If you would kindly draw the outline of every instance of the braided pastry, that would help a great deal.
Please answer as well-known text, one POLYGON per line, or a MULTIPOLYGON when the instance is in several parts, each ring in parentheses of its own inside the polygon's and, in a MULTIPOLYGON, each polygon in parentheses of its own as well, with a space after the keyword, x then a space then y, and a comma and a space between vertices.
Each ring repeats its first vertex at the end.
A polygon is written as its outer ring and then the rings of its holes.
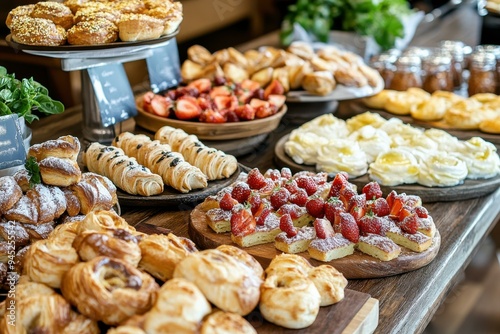
POLYGON ((161 176, 165 184, 170 186, 179 191, 185 193, 193 189, 203 188, 207 187, 207 179, 200 169, 189 164, 180 153, 172 152, 170 146, 166 144, 162 144, 158 141, 152 141, 147 135, 135 135, 129 132, 124 132, 115 138, 112 145, 120 148, 128 155, 137 159, 138 162, 148 168, 153 172, 161 176))
POLYGON ((126 192, 134 195, 149 196, 160 194, 163 190, 163 183, 162 178, 158 175, 154 174, 148 169, 138 164, 136 160, 125 155, 122 149, 110 146, 105 146, 98 143, 92 143, 85 151, 83 155, 83 162, 90 171, 103 175, 111 179, 114 184, 126 192))
POLYGON ((67 273, 61 285, 62 295, 83 314, 95 320, 101 321, 110 325, 117 325, 133 315, 144 313, 151 308, 157 291, 159 287, 153 278, 147 274, 143 273, 129 264, 123 261, 106 257, 98 257, 86 262, 81 262, 73 266, 67 273))
POLYGON ((197 137, 193 135, 189 135, 181 129, 177 129, 169 126, 164 126, 157 131, 154 138, 162 143, 170 145, 173 151, 181 153, 186 161, 199 168, 207 176, 208 180, 213 180, 226 178, 233 174, 238 169, 237 161, 235 157, 231 155, 227 155, 222 151, 208 147, 199 141, 197 137))

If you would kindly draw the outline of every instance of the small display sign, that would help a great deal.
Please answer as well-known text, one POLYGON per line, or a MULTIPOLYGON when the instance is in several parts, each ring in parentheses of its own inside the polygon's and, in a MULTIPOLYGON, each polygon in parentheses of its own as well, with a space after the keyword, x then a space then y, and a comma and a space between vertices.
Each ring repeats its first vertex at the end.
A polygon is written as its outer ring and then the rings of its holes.
POLYGON ((178 86, 181 81, 180 64, 176 39, 174 37, 164 45, 152 49, 153 53, 151 56, 146 59, 149 75, 151 90, 156 93, 167 90, 167 89, 178 86))
POLYGON ((23 165, 26 159, 26 149, 24 145, 24 137, 19 127, 18 121, 18 117, 15 113, 11 115, 0 116, 0 169, 3 169, 23 165))
POLYGON ((109 64, 102 66, 89 68, 87 69, 94 91, 96 100, 100 109, 102 124, 105 127, 121 122, 129 118, 137 115, 137 110, 135 106, 134 96, 127 76, 122 64, 119 63, 115 64, 109 64))

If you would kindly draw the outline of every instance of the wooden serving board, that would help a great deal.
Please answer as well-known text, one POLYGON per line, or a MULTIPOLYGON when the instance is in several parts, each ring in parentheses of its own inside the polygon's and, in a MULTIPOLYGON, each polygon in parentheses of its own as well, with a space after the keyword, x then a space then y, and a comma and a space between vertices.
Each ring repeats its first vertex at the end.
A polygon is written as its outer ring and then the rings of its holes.
MULTIPOLYGON (((307 334, 311 333, 326 334, 365 334, 373 333, 378 324, 379 312, 379 305, 378 300, 373 298, 368 294, 348 289, 345 289, 345 297, 341 302, 327 307, 321 307, 318 315, 314 323, 310 326, 304 329, 299 330, 287 329, 271 323, 265 320, 257 308, 245 317, 259 333, 264 334, 276 333, 307 334)), ((148 234, 167 234, 172 231, 168 229, 142 222, 135 226, 136 230, 148 234)))
MULTIPOLYGON (((399 193, 405 193, 413 195, 417 195, 421 198, 423 202, 428 203, 442 201, 458 201, 480 197, 488 194, 496 190, 500 187, 500 175, 489 179, 483 179, 477 180, 467 179, 460 185, 449 187, 427 187, 416 184, 407 184, 395 186, 380 186, 384 194, 388 194, 390 191, 395 190, 399 193)), ((298 164, 286 154, 284 147, 289 135, 285 135, 276 143, 275 150, 275 158, 276 164, 280 167, 289 167, 294 172, 305 170, 316 172, 315 166, 309 165, 298 164)), ((349 179, 349 181, 359 187, 362 187, 372 180, 366 174, 360 177, 349 179)))
MULTIPOLYGON (((327 262, 343 273, 346 278, 350 279, 386 277, 411 271, 421 268, 431 262, 437 254, 439 249, 441 240, 439 232, 436 232, 431 246, 425 251, 421 253, 414 252, 402 247, 402 252, 397 258, 390 261, 382 261, 370 256, 356 250, 354 254, 343 258, 327 262)), ((204 211, 198 206, 191 212, 188 230, 189 236, 198 246, 204 249, 209 248, 215 248, 223 244, 230 244, 236 246, 232 241, 229 233, 217 234, 207 224, 208 220, 204 211)), ((263 267, 267 267, 271 260, 282 252, 276 249, 273 243, 269 243, 245 248, 244 249, 261 263, 263 267)), ((308 252, 298 253, 305 258, 312 264, 316 266, 326 263, 310 258, 308 252)))

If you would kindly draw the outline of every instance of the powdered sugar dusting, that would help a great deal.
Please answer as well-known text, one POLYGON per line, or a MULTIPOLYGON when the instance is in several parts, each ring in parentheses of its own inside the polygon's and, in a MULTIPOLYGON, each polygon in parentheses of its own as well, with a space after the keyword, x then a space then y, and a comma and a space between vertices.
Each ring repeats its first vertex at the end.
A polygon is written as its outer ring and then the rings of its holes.
POLYGON ((344 237, 340 233, 336 233, 333 237, 324 239, 315 238, 310 244, 309 247, 314 248, 321 252, 328 252, 332 250, 341 248, 349 246, 352 244, 349 240, 344 237))
POLYGON ((376 247, 384 251, 385 252, 393 252, 395 251, 400 247, 387 237, 375 234, 368 234, 365 236, 361 236, 359 241, 376 247))
POLYGON ((315 229, 312 227, 307 226, 302 228, 298 229, 298 233, 294 236, 290 238, 290 237, 287 236, 286 232, 282 232, 277 235, 276 237, 276 241, 285 242, 283 243, 291 244, 298 241, 305 240, 310 240, 314 239, 316 235, 315 233, 315 229))

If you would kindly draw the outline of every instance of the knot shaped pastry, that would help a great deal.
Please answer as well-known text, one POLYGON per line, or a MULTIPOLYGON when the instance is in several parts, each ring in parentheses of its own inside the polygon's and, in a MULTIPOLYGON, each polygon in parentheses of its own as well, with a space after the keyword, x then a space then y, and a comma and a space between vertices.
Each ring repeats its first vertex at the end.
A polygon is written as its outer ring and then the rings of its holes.
POLYGON ((260 295, 260 287, 262 280, 255 272, 244 263, 236 258, 216 249, 209 249, 197 253, 193 253, 180 262, 175 269, 174 274, 174 278, 184 278, 189 280, 195 284, 201 290, 208 300, 221 310, 236 313, 242 315, 247 315, 255 308, 258 303, 260 295))
POLYGON ((197 286, 186 279, 178 278, 174 278, 164 283, 159 291, 156 302, 152 309, 145 314, 144 328, 147 333, 196 333, 203 318, 210 313, 212 308, 203 294, 197 286))
POLYGON ((67 273, 61 287, 62 295, 83 314, 94 320, 102 321, 110 325, 116 325, 136 314, 142 314, 149 310, 153 304, 158 286, 152 277, 140 271, 131 265, 121 260, 104 257, 98 257, 86 262, 82 262, 72 267, 67 273))
POLYGON ((93 231, 86 231, 81 233, 74 239, 73 246, 82 260, 87 261, 100 256, 105 256, 116 259, 122 260, 136 267, 141 259, 141 250, 139 247, 137 238, 125 229, 115 229, 101 232, 93 231))
POLYGON ((178 237, 171 233, 167 235, 160 234, 144 235, 139 242, 140 251, 142 256, 140 260, 139 267, 149 273, 156 278, 163 281, 173 278, 173 273, 177 264, 190 254, 197 251, 195 244, 190 240, 186 238, 178 237))

